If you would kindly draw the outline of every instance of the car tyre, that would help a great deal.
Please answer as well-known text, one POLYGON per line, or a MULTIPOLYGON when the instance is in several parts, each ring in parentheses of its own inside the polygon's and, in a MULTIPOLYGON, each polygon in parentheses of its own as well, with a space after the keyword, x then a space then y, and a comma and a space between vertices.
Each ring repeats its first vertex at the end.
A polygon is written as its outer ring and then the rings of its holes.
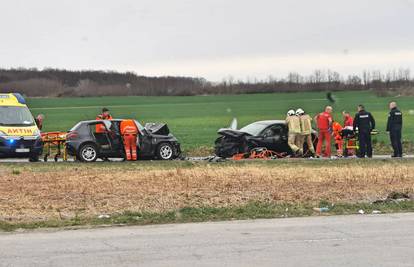
POLYGON ((93 144, 85 144, 81 146, 78 152, 77 158, 82 162, 94 162, 97 160, 98 156, 98 152, 97 147, 93 144))
POLYGON ((162 143, 157 147, 156 154, 157 158, 161 160, 169 160, 173 159, 174 155, 174 150, 173 146, 169 143, 162 143))

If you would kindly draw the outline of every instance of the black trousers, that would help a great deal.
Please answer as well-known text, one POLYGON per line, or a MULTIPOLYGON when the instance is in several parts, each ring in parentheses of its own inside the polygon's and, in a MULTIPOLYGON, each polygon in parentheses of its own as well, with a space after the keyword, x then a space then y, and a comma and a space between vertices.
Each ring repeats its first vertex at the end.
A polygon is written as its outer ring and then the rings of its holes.
POLYGON ((370 131, 361 131, 358 133, 359 141, 359 154, 358 156, 362 158, 366 155, 369 157, 372 157, 372 144, 370 131))
POLYGON ((402 136, 401 129, 392 129, 390 132, 390 136, 391 144, 393 148, 394 152, 393 156, 396 157, 401 157, 403 153, 402 147, 401 136, 402 136))

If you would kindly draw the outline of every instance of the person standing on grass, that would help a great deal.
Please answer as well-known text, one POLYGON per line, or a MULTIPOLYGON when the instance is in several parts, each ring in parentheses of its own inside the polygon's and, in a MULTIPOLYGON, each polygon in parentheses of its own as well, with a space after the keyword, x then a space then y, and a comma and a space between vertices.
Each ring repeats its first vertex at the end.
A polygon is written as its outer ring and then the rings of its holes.
POLYGON ((402 116, 403 118, 402 112, 398 109, 397 104, 396 102, 390 102, 389 104, 389 108, 390 110, 388 118, 386 131, 389 132, 391 144, 393 148, 393 153, 392 157, 402 157, 403 152, 401 139, 402 135, 402 125, 403 121, 402 116))
POLYGON ((133 160, 133 161, 137 160, 137 140, 139 131, 136 125, 134 120, 122 120, 120 124, 120 132, 122 136, 125 152, 126 160, 130 161, 133 160))
MULTIPOLYGON (((346 130, 344 131, 353 131, 353 119, 349 112, 344 110, 342 113, 344 121, 344 126, 342 127, 346 130)), ((353 156, 357 153, 356 152, 354 148, 347 148, 347 155, 345 156, 353 156)), ((347 142, 346 146, 349 147, 355 147, 356 143, 354 140, 347 140, 347 142)))
POLYGON ((287 112, 286 123, 288 127, 288 144, 291 149, 294 156, 297 156, 300 152, 300 148, 296 145, 297 141, 300 137, 301 133, 301 129, 300 120, 298 116, 297 117, 294 110, 290 110, 287 112))
POLYGON ((368 158, 372 158, 372 149, 371 132, 375 127, 375 120, 371 113, 366 111, 364 106, 360 104, 358 107, 358 112, 355 116, 353 126, 354 131, 358 130, 359 148, 359 153, 358 157, 363 159, 366 155, 368 158))
POLYGON ((338 157, 342 157, 343 155, 343 141, 342 132, 343 128, 340 124, 339 122, 335 122, 335 120, 332 124, 332 136, 334 137, 336 150, 337 150, 336 156, 338 157))
POLYGON ((334 109, 330 106, 326 106, 325 111, 321 113, 318 114, 314 119, 317 125, 318 131, 319 131, 318 140, 316 151, 316 157, 320 157, 321 155, 322 147, 324 142, 325 142, 325 146, 324 157, 326 157, 330 158, 331 156, 331 129, 333 120, 331 115, 333 110, 334 109))
POLYGON ((303 109, 299 108, 296 112, 296 114, 299 118, 300 120, 301 130, 301 134, 299 138, 298 146, 300 150, 300 153, 303 154, 303 150, 304 144, 305 142, 307 144, 308 150, 311 154, 311 156, 315 156, 314 144, 313 146, 312 135, 312 119, 303 109))
POLYGON ((352 117, 348 111, 343 111, 342 114, 344 119, 344 123, 343 127, 353 127, 353 119, 352 117))

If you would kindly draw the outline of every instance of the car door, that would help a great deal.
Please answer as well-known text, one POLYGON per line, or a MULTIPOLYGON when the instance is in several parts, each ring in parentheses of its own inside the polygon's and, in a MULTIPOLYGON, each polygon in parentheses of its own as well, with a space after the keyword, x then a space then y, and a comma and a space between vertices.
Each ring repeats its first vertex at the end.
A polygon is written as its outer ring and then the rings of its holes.
POLYGON ((95 121, 97 122, 90 123, 89 126, 90 131, 95 140, 95 141, 98 146, 99 152, 101 154, 108 154, 112 153, 113 149, 112 148, 112 144, 110 136, 110 131, 106 122, 104 121, 95 121))
POLYGON ((268 127, 264 130, 262 131, 261 135, 263 138, 263 145, 269 149, 276 151, 287 151, 288 147, 287 142, 288 135, 287 137, 287 130, 286 125, 280 124, 275 124, 268 127))
POLYGON ((104 122, 109 130, 108 131, 108 136, 111 147, 112 153, 114 153, 114 156, 118 156, 122 157, 124 149, 123 142, 120 131, 120 121, 104 121, 104 122))

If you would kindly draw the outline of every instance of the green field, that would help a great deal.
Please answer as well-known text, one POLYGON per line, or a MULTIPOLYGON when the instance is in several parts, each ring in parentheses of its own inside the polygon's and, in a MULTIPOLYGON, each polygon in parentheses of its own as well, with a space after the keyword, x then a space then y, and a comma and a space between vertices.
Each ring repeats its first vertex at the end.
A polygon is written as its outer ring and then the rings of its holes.
MULTIPOLYGON (((44 131, 67 131, 80 120, 94 119, 102 107, 108 107, 115 118, 135 118, 143 123, 150 122, 166 122, 181 142, 185 150, 194 149, 201 146, 212 147, 216 136, 217 129, 228 126, 234 116, 239 119, 239 127, 256 120, 277 119, 284 119, 287 109, 295 109, 300 107, 312 115, 322 111, 323 107, 328 103, 323 92, 313 93, 289 93, 207 96, 173 97, 105 97, 83 98, 34 98, 28 99, 28 104, 34 115, 41 113, 45 115, 44 131)), ((377 129, 382 133, 375 137, 378 141, 388 142, 388 137, 385 133, 385 125, 387 117, 387 103, 391 100, 396 100, 404 113, 404 139, 408 141, 414 141, 414 111, 409 112, 414 109, 414 97, 378 97, 370 92, 339 92, 334 94, 337 100, 334 106, 334 117, 342 123, 341 111, 345 109, 355 113, 356 105, 361 103, 365 105, 368 111, 372 112, 377 121, 377 129)))

